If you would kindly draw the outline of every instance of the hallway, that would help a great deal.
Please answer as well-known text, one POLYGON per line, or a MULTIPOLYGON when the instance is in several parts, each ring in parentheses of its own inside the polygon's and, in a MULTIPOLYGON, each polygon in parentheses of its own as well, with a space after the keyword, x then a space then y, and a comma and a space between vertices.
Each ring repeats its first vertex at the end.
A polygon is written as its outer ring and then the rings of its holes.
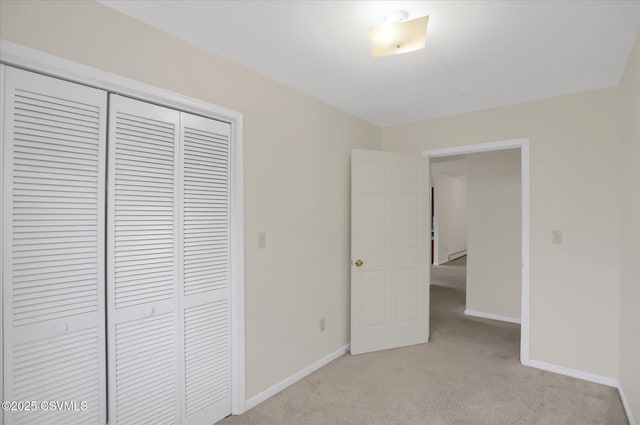
POLYGON ((520 365, 519 359, 520 341, 520 325, 472 317, 464 315, 466 291, 466 256, 438 266, 432 267, 431 282, 431 337, 430 342, 446 341, 446 342, 463 344, 474 350, 481 350, 487 357, 504 360, 509 365, 520 365))

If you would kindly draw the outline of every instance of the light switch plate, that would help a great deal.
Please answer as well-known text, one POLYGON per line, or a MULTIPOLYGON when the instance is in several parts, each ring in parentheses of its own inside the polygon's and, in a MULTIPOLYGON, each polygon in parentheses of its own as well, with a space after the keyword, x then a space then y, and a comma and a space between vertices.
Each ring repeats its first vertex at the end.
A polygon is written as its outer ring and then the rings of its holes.
POLYGON ((266 248, 266 233, 262 232, 259 232, 258 235, 258 248, 266 248))
POLYGON ((556 230, 552 231, 552 242, 556 244, 561 244, 562 242, 562 231, 560 230, 556 230))

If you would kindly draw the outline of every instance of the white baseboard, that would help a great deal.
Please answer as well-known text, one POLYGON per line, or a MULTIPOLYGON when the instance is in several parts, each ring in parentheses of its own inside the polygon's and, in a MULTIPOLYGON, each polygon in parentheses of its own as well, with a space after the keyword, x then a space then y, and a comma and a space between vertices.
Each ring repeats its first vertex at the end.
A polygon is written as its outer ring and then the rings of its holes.
POLYGON ((502 321, 512 323, 521 324, 521 320, 517 318, 508 317, 489 313, 486 313, 470 310, 465 309, 464 312, 465 315, 471 316, 488 319, 502 321))
POLYGON ((624 408, 629 424, 630 425, 637 425, 637 422, 635 420, 633 415, 629 404, 623 389, 622 385, 618 380, 617 384, 617 388, 624 408))
POLYGON ((463 250, 452 253, 451 252, 448 256, 448 261, 452 261, 456 259, 460 258, 467 255, 467 250, 465 249, 463 250))
POLYGON ((621 383, 616 379, 564 367, 548 363, 535 360, 527 360, 522 363, 523 365, 548 371, 588 381, 616 388, 618 392, 623 405, 624 410, 630 425, 640 425, 635 420, 621 383))
POLYGON ((523 365, 548 371, 596 383, 616 388, 618 388, 618 383, 616 379, 590 373, 553 364, 535 360, 527 360, 522 363, 523 365))
MULTIPOLYGON (((612 387, 617 388, 629 423, 629 425, 640 425, 635 421, 621 383, 615 379, 582 371, 535 360, 526 360, 521 364, 531 367, 600 384, 612 387)), ((276 384, 262 392, 247 400, 245 404, 245 411, 254 407, 298 381, 343 355, 350 350, 350 345, 348 344, 331 353, 276 384)), ((465 314, 480 317, 493 319, 496 315, 489 315, 472 311, 465 310, 465 314)), ((507 317, 507 321, 516 320, 507 317)), ((504 320, 499 318, 494 320, 504 320)))
POLYGON ((246 411, 254 407, 293 384, 336 359, 337 359, 350 350, 350 344, 348 344, 320 359, 299 371, 288 377, 249 399, 245 403, 245 411, 246 411))

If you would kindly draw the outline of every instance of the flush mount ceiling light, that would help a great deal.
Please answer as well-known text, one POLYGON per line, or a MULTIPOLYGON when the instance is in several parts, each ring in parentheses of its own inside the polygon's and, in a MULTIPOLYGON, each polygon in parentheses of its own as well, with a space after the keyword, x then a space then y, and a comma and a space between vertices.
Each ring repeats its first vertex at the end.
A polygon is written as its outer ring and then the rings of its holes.
POLYGON ((391 13, 387 16, 383 25, 372 27, 368 29, 371 48, 371 53, 373 58, 384 56, 411 52, 425 48, 426 36, 426 32, 429 16, 409 20, 409 15, 407 11, 402 10, 391 13))

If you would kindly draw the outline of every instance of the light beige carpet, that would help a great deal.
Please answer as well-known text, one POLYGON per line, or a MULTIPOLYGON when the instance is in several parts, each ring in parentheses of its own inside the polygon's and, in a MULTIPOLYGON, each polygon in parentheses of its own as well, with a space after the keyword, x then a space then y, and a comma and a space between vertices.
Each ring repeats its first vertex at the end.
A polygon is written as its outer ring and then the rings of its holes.
POLYGON ((464 316, 465 258, 433 269, 431 293, 431 341, 427 344, 354 356, 347 354, 343 356, 242 415, 225 418, 220 424, 275 425, 310 425, 343 424, 400 425, 423 424, 479 425, 520 424, 555 425, 568 424, 583 425, 628 424, 617 391, 612 388, 523 366, 519 362, 519 325, 464 316))

